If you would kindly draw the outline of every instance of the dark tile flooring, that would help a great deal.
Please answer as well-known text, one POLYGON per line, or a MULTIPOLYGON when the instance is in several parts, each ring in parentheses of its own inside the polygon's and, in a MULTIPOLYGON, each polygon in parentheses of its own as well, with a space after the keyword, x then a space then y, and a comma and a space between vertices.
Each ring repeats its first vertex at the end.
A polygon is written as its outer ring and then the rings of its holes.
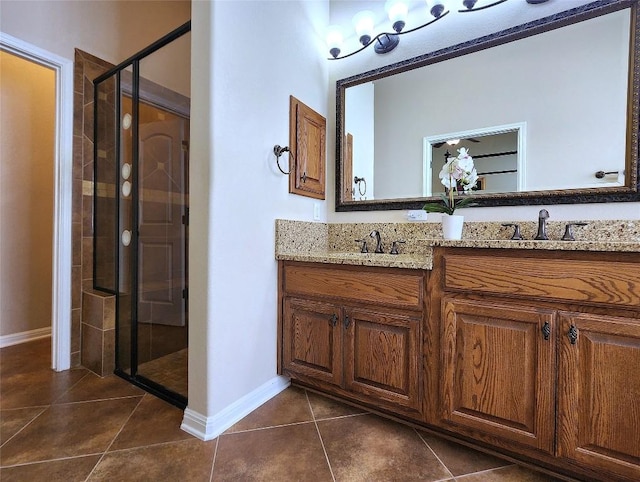
POLYGON ((113 376, 101 378, 82 368, 57 373, 50 370, 50 339, 46 339, 0 349, 0 478, 1 482, 22 481, 279 481, 520 481, 535 482, 555 480, 495 458, 297 388, 289 388, 239 422, 215 440, 204 443, 180 430, 182 411, 113 376))

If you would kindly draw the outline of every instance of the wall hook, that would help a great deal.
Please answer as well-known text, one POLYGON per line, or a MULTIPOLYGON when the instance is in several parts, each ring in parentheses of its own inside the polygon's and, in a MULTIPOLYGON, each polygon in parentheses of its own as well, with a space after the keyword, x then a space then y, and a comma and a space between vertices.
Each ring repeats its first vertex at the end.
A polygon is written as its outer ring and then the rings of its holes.
POLYGON ((598 171, 595 173, 595 177, 599 179, 603 179, 606 176, 615 174, 618 175, 619 173, 619 171, 610 171, 606 172, 601 170, 602 171, 598 171))
POLYGON ((284 147, 282 147, 279 145, 275 145, 273 149, 273 151, 276 157, 277 166, 280 171, 285 175, 289 175, 291 171, 287 172, 284 171, 281 167, 279 163, 280 158, 284 152, 289 152, 289 153, 291 157, 291 152, 288 146, 284 147))

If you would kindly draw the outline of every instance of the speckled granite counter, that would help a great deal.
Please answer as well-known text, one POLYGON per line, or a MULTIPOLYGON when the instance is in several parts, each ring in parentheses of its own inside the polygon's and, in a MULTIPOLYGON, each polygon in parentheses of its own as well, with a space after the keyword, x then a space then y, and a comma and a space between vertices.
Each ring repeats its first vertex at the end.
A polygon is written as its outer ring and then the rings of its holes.
MULTIPOLYGON (((275 253, 276 259, 311 262, 418 269, 433 269, 433 247, 439 246, 448 247, 582 251, 640 252, 640 221, 590 221, 586 227, 575 229, 576 241, 560 241, 566 222, 548 223, 548 234, 551 239, 547 241, 524 240, 516 241, 509 239, 512 230, 494 222, 467 222, 464 227, 462 240, 443 240, 440 223, 357 223, 331 224, 284 220, 276 220, 276 234, 275 253), (399 255, 359 253, 359 245, 354 239, 367 238, 370 232, 375 229, 381 233, 387 253, 392 241, 404 240, 399 255)), ((533 238, 537 229, 537 222, 520 222, 521 232, 525 238, 533 238)), ((369 244, 372 252, 372 239, 369 244)))

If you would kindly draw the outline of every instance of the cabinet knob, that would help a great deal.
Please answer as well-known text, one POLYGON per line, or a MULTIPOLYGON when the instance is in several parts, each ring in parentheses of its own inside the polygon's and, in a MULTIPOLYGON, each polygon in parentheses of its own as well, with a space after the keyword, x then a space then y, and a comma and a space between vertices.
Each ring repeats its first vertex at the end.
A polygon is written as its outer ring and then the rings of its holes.
POLYGON ((338 318, 336 314, 332 314, 329 321, 331 325, 331 326, 335 327, 337 325, 338 319, 338 318))
POLYGON ((543 334, 545 340, 549 340, 551 332, 551 330, 549 322, 545 322, 541 330, 543 334))
POLYGON ((571 325, 571 326, 567 334, 571 344, 574 345, 577 343, 578 333, 578 331, 575 325, 571 325))
POLYGON ((349 327, 351 322, 350 317, 347 315, 346 314, 344 321, 344 325, 345 329, 349 327))

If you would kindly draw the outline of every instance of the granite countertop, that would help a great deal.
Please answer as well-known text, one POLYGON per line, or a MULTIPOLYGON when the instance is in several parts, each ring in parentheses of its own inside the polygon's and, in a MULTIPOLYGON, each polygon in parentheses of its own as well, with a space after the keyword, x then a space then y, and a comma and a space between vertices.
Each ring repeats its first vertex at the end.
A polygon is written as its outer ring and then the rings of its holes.
POLYGON ((572 241, 550 240, 497 240, 477 239, 459 240, 427 239, 426 242, 431 244, 431 246, 477 248, 512 249, 547 250, 582 251, 635 252, 640 252, 640 242, 628 241, 572 241))
MULTIPOLYGON (((578 236, 576 241, 559 241, 563 225, 559 224, 550 231, 551 240, 517 240, 503 239, 509 233, 498 223, 466 223, 462 240, 444 240, 437 224, 397 223, 360 223, 330 224, 283 220, 276 220, 276 238, 275 255, 277 260, 285 260, 336 264, 414 269, 433 269, 433 247, 444 247, 576 251, 613 252, 640 252, 640 230, 637 221, 612 221, 592 222, 588 229, 581 230, 582 239, 578 236), (353 240, 365 238, 374 229, 381 231, 386 251, 392 240, 405 240, 398 255, 367 253, 358 252, 360 243, 353 240)), ((528 237, 535 226, 525 226, 524 234, 528 237)))
POLYGON ((399 254, 397 255, 353 252, 337 252, 321 251, 302 253, 288 253, 284 252, 276 253, 276 260, 283 260, 350 265, 413 269, 432 269, 433 265, 433 254, 431 249, 431 253, 419 254, 399 254))

